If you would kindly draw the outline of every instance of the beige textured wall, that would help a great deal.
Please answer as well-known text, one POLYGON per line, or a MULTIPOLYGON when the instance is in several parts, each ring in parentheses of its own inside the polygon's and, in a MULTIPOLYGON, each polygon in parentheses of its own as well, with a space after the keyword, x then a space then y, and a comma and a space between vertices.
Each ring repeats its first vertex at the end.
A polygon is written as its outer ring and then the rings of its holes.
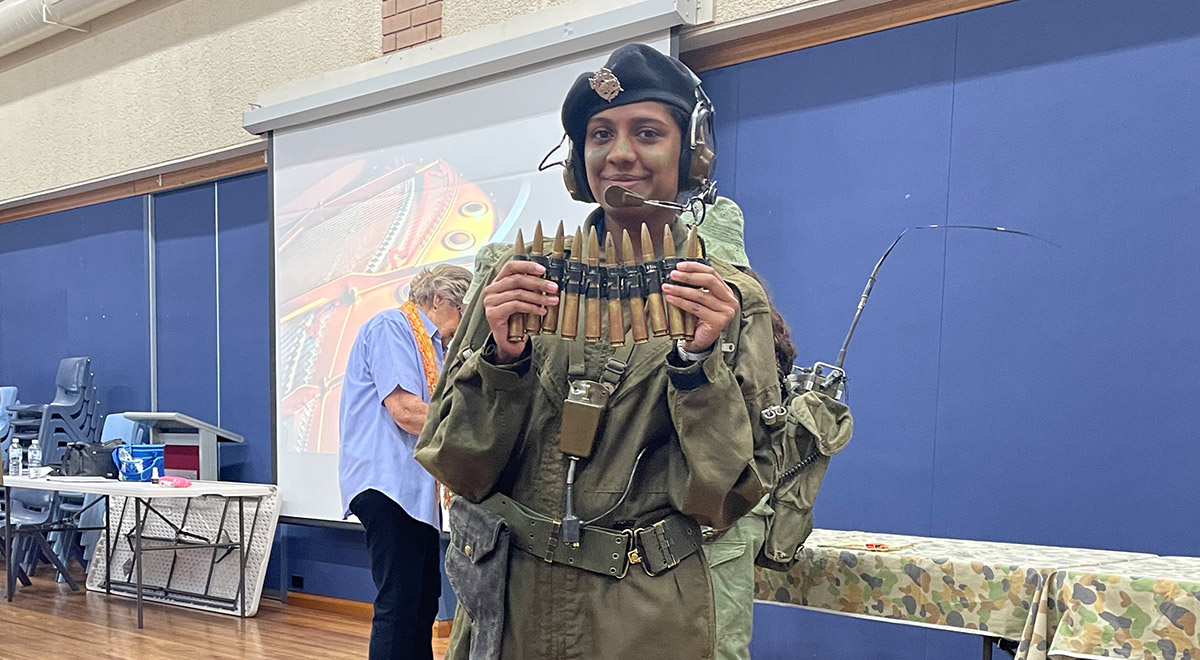
MULTIPOLYGON (((515 16, 531 13, 535 11, 567 2, 569 0, 443 0, 442 17, 442 36, 451 36, 489 25, 499 23, 515 16)), ((594 0, 601 8, 606 4, 604 0, 594 0)))
POLYGON ((808 4, 808 2, 797 0, 714 0, 714 23, 719 24, 796 5, 808 4))
POLYGON ((15 67, 0 73, 0 201, 253 140, 241 127, 241 114, 259 91, 372 59, 380 54, 381 14, 378 0, 142 0, 161 7, 15 67))
MULTIPOLYGON (((442 0, 442 34, 447 36, 463 33, 483 26, 501 22, 513 16, 530 13, 537 10, 564 3, 569 0, 442 0)), ((795 5, 805 4, 808 0, 713 0, 715 23, 719 24, 795 5)), ((605 5, 605 0, 593 0, 601 7, 605 5)))

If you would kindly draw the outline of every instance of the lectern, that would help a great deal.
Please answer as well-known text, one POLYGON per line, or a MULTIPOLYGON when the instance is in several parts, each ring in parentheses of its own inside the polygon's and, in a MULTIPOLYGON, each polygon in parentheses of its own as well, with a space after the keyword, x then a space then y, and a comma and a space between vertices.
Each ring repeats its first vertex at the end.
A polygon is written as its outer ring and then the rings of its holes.
POLYGON ((219 481, 219 442, 243 442, 243 437, 239 434, 215 426, 178 412, 124 412, 124 416, 129 420, 147 425, 150 430, 150 444, 156 444, 198 447, 199 471, 199 479, 206 481, 219 481))

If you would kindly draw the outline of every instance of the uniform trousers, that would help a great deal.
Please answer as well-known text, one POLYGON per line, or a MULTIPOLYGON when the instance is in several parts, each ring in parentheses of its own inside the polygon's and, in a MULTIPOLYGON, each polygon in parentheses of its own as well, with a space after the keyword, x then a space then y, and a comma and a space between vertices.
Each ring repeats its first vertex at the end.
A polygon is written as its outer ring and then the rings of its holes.
POLYGON ((374 583, 378 591, 374 606, 369 656, 369 660, 432 660, 432 626, 436 617, 441 589, 439 532, 434 527, 414 519, 395 501, 377 490, 369 489, 355 496, 349 504, 350 511, 364 524, 374 583))

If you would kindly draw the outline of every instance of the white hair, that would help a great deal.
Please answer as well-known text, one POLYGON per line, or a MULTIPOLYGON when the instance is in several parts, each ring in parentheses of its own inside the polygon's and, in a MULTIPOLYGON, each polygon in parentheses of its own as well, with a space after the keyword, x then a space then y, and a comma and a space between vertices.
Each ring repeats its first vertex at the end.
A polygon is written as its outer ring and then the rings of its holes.
POLYGON ((429 268, 425 268, 410 282, 408 299, 420 307, 427 308, 432 306, 436 298, 440 297, 458 307, 462 308, 464 298, 471 280, 471 273, 465 268, 448 264, 442 264, 429 268))

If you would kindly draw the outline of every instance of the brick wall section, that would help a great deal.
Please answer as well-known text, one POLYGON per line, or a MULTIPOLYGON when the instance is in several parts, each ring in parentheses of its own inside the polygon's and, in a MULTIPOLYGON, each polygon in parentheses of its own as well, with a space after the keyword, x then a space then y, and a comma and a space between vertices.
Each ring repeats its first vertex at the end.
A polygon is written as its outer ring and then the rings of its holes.
POLYGON ((382 0, 383 33, 382 38, 382 53, 386 54, 407 48, 440 38, 442 25, 442 0, 382 0))

